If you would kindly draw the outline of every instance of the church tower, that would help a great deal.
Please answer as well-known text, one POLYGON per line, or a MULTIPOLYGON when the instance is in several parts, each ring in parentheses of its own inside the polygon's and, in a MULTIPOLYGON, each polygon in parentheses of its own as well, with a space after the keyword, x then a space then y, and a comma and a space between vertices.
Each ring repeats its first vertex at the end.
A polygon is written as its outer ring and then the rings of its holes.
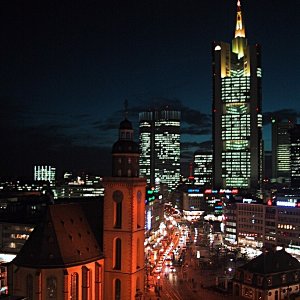
POLYGON ((112 152, 112 177, 104 179, 105 194, 104 199, 104 225, 103 248, 105 259, 105 283, 104 292, 106 300, 130 300, 135 299, 137 295, 141 296, 144 292, 144 238, 145 216, 145 197, 146 183, 145 179, 139 177, 139 149, 138 144, 133 141, 133 130, 131 122, 126 118, 120 123, 119 132, 119 140, 113 145, 112 152))

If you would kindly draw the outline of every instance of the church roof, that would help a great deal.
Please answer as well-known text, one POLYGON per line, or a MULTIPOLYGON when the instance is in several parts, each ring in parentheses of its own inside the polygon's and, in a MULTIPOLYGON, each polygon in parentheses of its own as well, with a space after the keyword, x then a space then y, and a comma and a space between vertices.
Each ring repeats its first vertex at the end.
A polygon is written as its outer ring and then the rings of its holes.
POLYGON ((266 251, 243 266, 239 269, 253 273, 264 274, 268 274, 284 272, 300 269, 300 262, 295 258, 283 249, 277 251, 266 251))
POLYGON ((34 230, 19 253, 13 261, 14 265, 34 268, 51 268, 66 267, 88 262, 103 258, 103 255, 81 207, 80 204, 74 203, 70 204, 60 204, 50 205, 43 220, 34 230))
POLYGON ((119 130, 120 129, 124 129, 133 130, 132 124, 126 117, 124 120, 120 122, 119 130))

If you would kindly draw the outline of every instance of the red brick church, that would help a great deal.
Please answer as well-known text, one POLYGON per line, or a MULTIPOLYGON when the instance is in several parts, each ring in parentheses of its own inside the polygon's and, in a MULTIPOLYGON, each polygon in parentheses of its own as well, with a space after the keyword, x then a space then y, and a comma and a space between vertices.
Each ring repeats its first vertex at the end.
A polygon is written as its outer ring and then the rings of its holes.
POLYGON ((145 216, 145 195, 146 181, 139 177, 139 153, 138 144, 134 142, 132 124, 126 118, 120 124, 118 141, 113 145, 112 154, 112 177, 105 178, 104 182, 105 190, 104 202, 99 206, 99 215, 95 209, 91 215, 88 211, 88 207, 77 203, 49 205, 44 219, 35 229, 17 256, 8 267, 8 288, 9 294, 31 300, 59 300, 63 299, 82 300, 130 300, 144 295, 144 238, 145 216), (95 230, 95 218, 101 218, 99 225, 95 230), (97 236, 103 237, 100 241, 97 236))

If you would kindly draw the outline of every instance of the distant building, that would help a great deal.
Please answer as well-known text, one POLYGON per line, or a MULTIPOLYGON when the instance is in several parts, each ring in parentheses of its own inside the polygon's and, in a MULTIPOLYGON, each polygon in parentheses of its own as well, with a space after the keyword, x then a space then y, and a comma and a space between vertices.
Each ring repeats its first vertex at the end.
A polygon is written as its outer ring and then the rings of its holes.
POLYGON ((102 178, 98 176, 92 176, 86 175, 83 179, 77 175, 76 179, 66 178, 64 183, 57 183, 53 189, 55 199, 60 198, 72 198, 93 197, 104 196, 104 188, 102 184, 102 178))
POLYGON ((277 251, 265 251, 260 255, 244 265, 238 268, 237 267, 233 281, 233 297, 242 297, 242 299, 280 300, 287 299, 295 299, 293 296, 299 295, 299 290, 300 262, 289 254, 284 249, 277 251))
POLYGON ((281 119, 275 116, 272 120, 272 181, 279 183, 290 183, 291 179, 291 157, 290 148, 291 144, 290 137, 290 130, 293 128, 296 121, 295 119, 281 119))
POLYGON ((34 181, 47 181, 52 184, 53 183, 55 182, 56 176, 56 168, 55 168, 51 166, 46 166, 34 166, 34 181))
POLYGON ((262 205, 262 203, 256 202, 255 199, 248 199, 244 198, 242 203, 237 203, 236 211, 237 227, 237 241, 239 246, 247 248, 248 247, 254 249, 261 249, 264 244, 265 232, 265 221, 264 223, 266 205, 262 205))
POLYGON ((207 212, 207 204, 204 198, 204 196, 203 191, 200 191, 200 189, 194 186, 190 186, 184 191, 183 192, 183 202, 182 206, 183 208, 182 213, 183 211, 183 216, 186 220, 191 221, 199 220, 202 215, 206 212, 207 212))
POLYGON ((300 259, 300 243, 299 239, 300 233, 300 190, 284 189, 265 202, 260 199, 245 195, 237 195, 225 200, 223 204, 224 218, 223 216, 225 240, 227 245, 231 246, 235 245, 245 250, 255 252, 263 247, 270 249, 276 249, 276 247, 284 246, 286 251, 296 256, 300 259))
POLYGON ((225 244, 232 246, 236 246, 237 244, 237 213, 236 215, 237 207, 237 203, 233 201, 227 201, 226 203, 225 201, 223 212, 224 210, 224 240, 225 244))
POLYGON ((37 192, 22 192, 0 193, 0 253, 15 255, 20 251, 36 225, 41 221, 45 213, 46 206, 49 202, 49 197, 36 191, 37 192))
POLYGON ((139 135, 140 149, 140 176, 147 178, 147 183, 151 186, 167 185, 168 190, 173 190, 178 185, 180 178, 180 111, 165 109, 153 110, 139 113, 139 127, 140 131, 139 135))
POLYGON ((290 151, 291 155, 291 186, 296 188, 300 188, 300 125, 295 125, 293 129, 290 131, 291 147, 290 151))
POLYGON ((164 220, 164 201, 162 194, 161 194, 153 188, 146 187, 146 221, 145 219, 146 224, 146 235, 148 236, 152 232, 159 230, 160 224, 165 221, 164 220))
POLYGON ((195 184, 203 186, 207 186, 211 187, 212 185, 212 167, 213 155, 212 151, 198 151, 194 153, 194 174, 195 184))
POLYGON ((237 14, 235 34, 231 44, 223 42, 214 42, 212 46, 213 65, 213 105, 212 109, 213 115, 213 150, 214 154, 213 163, 214 182, 212 186, 216 189, 227 188, 259 189, 262 181, 263 163, 262 122, 262 110, 261 79, 262 75, 261 62, 261 50, 258 44, 248 46, 242 14, 240 1, 237 2, 237 14))

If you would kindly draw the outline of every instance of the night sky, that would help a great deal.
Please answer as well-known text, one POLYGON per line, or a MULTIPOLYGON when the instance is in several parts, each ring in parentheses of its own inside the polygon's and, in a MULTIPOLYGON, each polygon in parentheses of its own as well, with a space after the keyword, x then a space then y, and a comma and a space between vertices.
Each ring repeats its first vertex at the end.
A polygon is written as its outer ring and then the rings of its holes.
MULTIPOLYGON (((119 122, 124 118, 124 99, 128 100, 129 119, 134 123, 137 142, 138 124, 138 112, 163 105, 182 110, 182 161, 191 161, 193 152, 198 149, 207 149, 211 143, 211 114, 212 92, 211 69, 211 42, 215 40, 231 41, 235 26, 236 0, 194 0, 86 1, 45 1, 1 0, 0 5, 0 96, 1 100, 0 117, 1 143, 0 178, 27 177, 33 179, 33 164, 50 164, 57 167, 59 178, 64 171, 84 171, 101 175, 110 175, 110 153, 112 144, 117 140, 119 122)), ((266 150, 270 150, 270 116, 275 114, 299 116, 300 75, 299 56, 300 0, 241 0, 247 38, 250 44, 258 43, 262 44, 264 136, 266 150)))

